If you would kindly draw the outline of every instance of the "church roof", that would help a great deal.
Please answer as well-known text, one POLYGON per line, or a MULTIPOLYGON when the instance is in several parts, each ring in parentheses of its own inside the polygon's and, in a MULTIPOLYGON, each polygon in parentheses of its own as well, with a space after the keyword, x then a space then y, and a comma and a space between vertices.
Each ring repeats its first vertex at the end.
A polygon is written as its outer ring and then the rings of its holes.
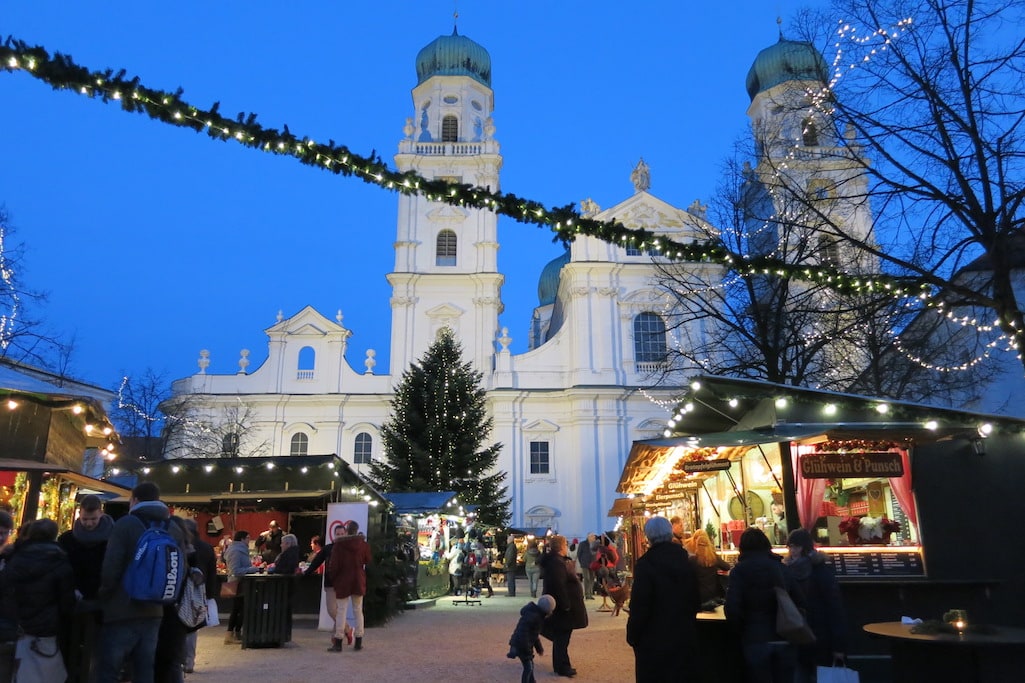
POLYGON ((564 253, 549 262, 543 269, 539 278, 538 287, 538 297, 540 306, 552 305, 555 302, 558 291, 560 271, 564 265, 570 261, 570 254, 568 249, 564 253))
POLYGON ((490 88, 491 84, 491 61, 489 53, 479 44, 465 36, 460 36, 455 28, 450 36, 440 36, 422 49, 416 57, 417 85, 421 84, 433 76, 443 75, 467 76, 490 88))
POLYGON ((810 42, 786 40, 781 36, 777 43, 761 51, 756 57, 747 75, 746 86, 749 95, 752 100, 760 93, 782 83, 793 80, 813 80, 825 83, 827 81, 828 67, 824 59, 817 49, 810 42))

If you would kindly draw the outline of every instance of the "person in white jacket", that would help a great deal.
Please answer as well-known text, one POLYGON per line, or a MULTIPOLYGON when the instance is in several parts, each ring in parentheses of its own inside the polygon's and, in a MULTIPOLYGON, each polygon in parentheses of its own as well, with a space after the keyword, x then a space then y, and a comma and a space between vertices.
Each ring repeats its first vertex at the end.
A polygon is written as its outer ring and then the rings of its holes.
POLYGON ((461 594, 459 589, 463 566, 463 551, 459 539, 452 538, 450 542, 449 548, 443 557, 449 561, 450 593, 456 595, 461 594))

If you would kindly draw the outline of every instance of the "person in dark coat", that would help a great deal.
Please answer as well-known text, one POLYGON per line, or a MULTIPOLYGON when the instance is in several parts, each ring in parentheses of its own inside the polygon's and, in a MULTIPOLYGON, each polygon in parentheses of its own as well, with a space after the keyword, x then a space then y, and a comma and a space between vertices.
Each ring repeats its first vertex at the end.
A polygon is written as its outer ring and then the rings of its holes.
POLYGON ((594 600, 594 572, 591 568, 591 564, 594 562, 595 556, 596 537, 593 533, 589 533, 586 539, 578 545, 577 554, 577 563, 580 567, 582 581, 583 585, 585 600, 594 600))
POLYGON ((507 538, 507 543, 503 561, 503 566, 506 579, 507 597, 516 597, 516 575, 518 559, 518 553, 514 537, 511 533, 507 538))
POLYGON ((102 612, 97 598, 100 582, 102 566, 108 540, 114 527, 114 520, 102 510, 102 499, 93 494, 82 496, 79 506, 79 514, 71 529, 58 536, 57 542, 66 553, 74 574, 77 601, 70 634, 65 653, 68 666, 70 683, 77 683, 81 680, 93 680, 99 657, 99 635, 102 622, 102 612))
MULTIPOLYGON (((203 572, 205 584, 205 593, 207 600, 216 599, 219 595, 219 582, 217 574, 216 555, 212 545, 200 538, 197 524, 195 518, 183 518, 184 527, 193 535, 193 554, 188 557, 189 565, 198 569, 203 572)), ((198 630, 193 630, 186 635, 184 673, 189 674, 194 672, 196 648, 198 639, 198 630)))
POLYGON ((29 524, 16 543, 4 569, 2 601, 12 607, 16 615, 19 634, 14 666, 18 680, 34 681, 56 673, 53 665, 63 671, 64 667, 58 646, 58 639, 66 638, 66 629, 70 625, 75 605, 74 574, 66 554, 56 542, 58 527, 51 519, 38 519, 29 524), (56 653, 56 659, 43 663, 46 671, 34 666, 32 653, 56 653))
POLYGON ((510 649, 506 657, 520 659, 523 669, 521 677, 521 683, 536 683, 533 671, 534 650, 539 655, 544 655, 544 649, 540 639, 540 633, 545 620, 555 609, 555 599, 549 595, 543 595, 534 603, 529 603, 522 608, 517 625, 509 641, 510 649))
POLYGON ((776 634, 776 587, 786 587, 799 607, 803 606, 796 587, 784 567, 780 558, 772 553, 770 541, 760 529, 752 527, 744 531, 740 538, 738 562, 731 571, 726 595, 725 614, 728 622, 740 636, 741 646, 750 683, 792 683, 796 664, 796 648, 776 634))
POLYGON ((300 554, 297 537, 292 534, 287 534, 282 537, 282 549, 279 555, 275 558, 272 567, 268 568, 268 573, 286 575, 291 576, 297 573, 299 568, 300 554))
POLYGON ((673 542, 673 525, 664 517, 657 516, 649 519, 643 529, 651 547, 636 561, 626 632, 627 643, 634 649, 636 683, 682 682, 696 680, 688 673, 698 671, 692 664, 696 656, 696 614, 699 608, 698 587, 694 568, 684 547, 673 542))
POLYGON ((282 540, 284 533, 280 528, 276 520, 271 520, 267 529, 258 536, 255 546, 258 550, 262 549, 261 556, 265 564, 270 564, 282 552, 282 540))
POLYGON ((573 561, 567 557, 567 543, 565 537, 558 535, 548 537, 548 547, 539 562, 543 575, 543 584, 542 593, 550 595, 556 600, 556 609, 548 621, 543 634, 553 640, 552 661, 554 673, 561 676, 574 677, 578 671, 571 665, 568 649, 573 630, 585 628, 588 623, 587 611, 584 603, 582 585, 575 572, 573 561))
MULTIPOLYGON (((183 683, 187 649, 186 642, 189 629, 179 620, 177 604, 163 605, 163 613, 158 633, 158 638, 154 656, 154 668, 153 679, 155 683, 183 683)), ((194 557, 194 534, 179 516, 170 516, 170 528, 176 528, 184 539, 181 545, 188 567, 188 558, 194 557)), ((189 572, 183 572, 184 577, 189 572)))
POLYGON ((789 555, 785 562, 804 599, 806 620, 816 638, 816 642, 798 647, 797 683, 807 683, 816 680, 816 666, 831 666, 835 663, 845 661, 847 645, 845 612, 835 572, 824 554, 816 550, 810 533, 802 527, 791 532, 788 537, 789 555))

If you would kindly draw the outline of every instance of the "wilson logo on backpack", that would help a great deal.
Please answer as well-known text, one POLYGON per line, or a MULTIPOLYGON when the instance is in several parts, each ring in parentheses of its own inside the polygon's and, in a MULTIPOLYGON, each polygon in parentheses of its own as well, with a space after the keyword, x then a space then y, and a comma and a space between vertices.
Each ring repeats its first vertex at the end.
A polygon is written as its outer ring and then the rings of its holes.
MULTIPOLYGON (((138 540, 135 551, 124 573, 123 586, 131 599, 146 602, 151 602, 169 605, 177 602, 183 585, 183 560, 181 550, 175 539, 169 532, 169 520, 164 520, 150 523, 138 540)), ((140 523, 147 524, 140 519, 140 523)))

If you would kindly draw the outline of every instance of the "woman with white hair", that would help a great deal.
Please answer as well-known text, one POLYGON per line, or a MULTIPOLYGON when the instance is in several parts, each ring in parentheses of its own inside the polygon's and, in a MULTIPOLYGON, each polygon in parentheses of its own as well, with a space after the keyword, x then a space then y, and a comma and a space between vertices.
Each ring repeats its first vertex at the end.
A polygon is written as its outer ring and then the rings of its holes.
MULTIPOLYGON (((688 666, 684 663, 695 662, 696 629, 695 624, 699 604, 697 580, 686 550, 673 542, 673 527, 667 518, 657 516, 650 518, 643 528, 650 547, 635 563, 633 584, 626 632, 628 644, 635 650, 635 679, 637 683, 653 683, 667 681, 681 682, 688 680, 688 666)), ((689 671, 698 671, 697 667, 690 666, 689 671)))

